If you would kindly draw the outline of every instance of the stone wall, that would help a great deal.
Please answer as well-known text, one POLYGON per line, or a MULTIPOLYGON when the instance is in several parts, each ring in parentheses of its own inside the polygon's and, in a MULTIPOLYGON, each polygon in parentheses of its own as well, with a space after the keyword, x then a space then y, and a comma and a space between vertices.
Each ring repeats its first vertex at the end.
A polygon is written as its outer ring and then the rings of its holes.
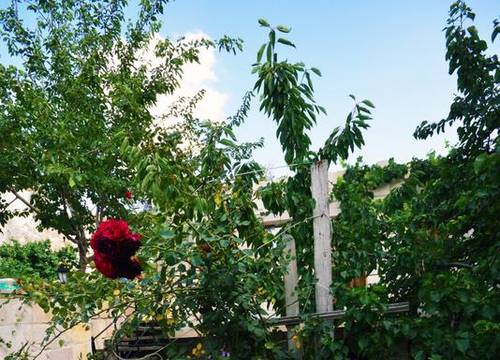
MULTIPOLYGON (((51 317, 36 305, 32 306, 22 304, 21 300, 15 298, 0 307, 0 337, 4 343, 0 344, 0 359, 4 359, 7 354, 17 350, 26 343, 33 344, 31 348, 30 353, 34 355, 40 350, 39 344, 43 339, 51 317), (10 348, 6 345, 9 344, 10 348)), ((91 336, 95 336, 112 321, 108 318, 101 318, 92 321, 89 325, 80 325, 68 331, 46 348, 40 358, 42 360, 60 360, 87 359, 87 355, 91 350, 91 336)), ((102 334, 96 342, 97 348, 102 349, 104 339, 111 337, 113 330, 112 326, 102 334)), ((0 297, 0 303, 4 303, 5 299, 0 297)))

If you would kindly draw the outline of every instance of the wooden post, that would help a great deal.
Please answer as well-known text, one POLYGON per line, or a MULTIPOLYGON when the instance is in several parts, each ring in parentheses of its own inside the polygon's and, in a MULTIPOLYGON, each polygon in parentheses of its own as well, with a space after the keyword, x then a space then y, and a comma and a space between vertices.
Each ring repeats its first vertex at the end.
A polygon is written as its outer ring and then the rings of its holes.
MULTIPOLYGON (((297 292, 298 277, 296 257, 295 239, 290 234, 284 234, 282 238, 285 242, 285 254, 291 258, 288 264, 284 280, 285 284, 285 296, 286 316, 298 316, 300 310, 297 292)), ((296 348, 295 343, 292 338, 293 334, 292 330, 293 326, 287 326, 288 349, 290 353, 292 353, 295 359, 301 359, 301 350, 296 348)))
POLYGON ((319 313, 329 312, 333 310, 333 298, 330 292, 330 287, 332 283, 332 276, 331 245, 332 237, 331 222, 329 214, 328 168, 328 161, 322 159, 311 166, 311 188, 312 196, 315 201, 315 205, 313 213, 314 249, 314 267, 316 279, 317 280, 315 290, 316 312, 319 313))

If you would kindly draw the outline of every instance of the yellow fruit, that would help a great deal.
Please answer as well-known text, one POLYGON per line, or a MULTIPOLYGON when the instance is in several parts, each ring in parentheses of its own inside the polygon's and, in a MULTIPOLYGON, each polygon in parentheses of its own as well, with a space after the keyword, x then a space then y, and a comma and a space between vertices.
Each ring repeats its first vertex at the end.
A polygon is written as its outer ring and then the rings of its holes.
POLYGON ((115 296, 119 296, 120 294, 120 290, 119 289, 115 289, 113 292, 114 297, 115 296))
POLYGON ((301 347, 301 343, 300 339, 297 335, 293 335, 292 338, 291 338, 294 344, 296 349, 299 350, 301 347))
POLYGON ((214 197, 214 201, 217 206, 220 206, 222 202, 222 197, 220 193, 218 193, 220 192, 216 193, 214 197))

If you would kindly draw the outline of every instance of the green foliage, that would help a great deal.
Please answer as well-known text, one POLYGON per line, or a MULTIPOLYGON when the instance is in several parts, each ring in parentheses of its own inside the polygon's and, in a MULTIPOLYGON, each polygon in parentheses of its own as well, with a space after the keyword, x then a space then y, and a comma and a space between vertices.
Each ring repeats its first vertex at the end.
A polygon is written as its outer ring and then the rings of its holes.
POLYGON ((410 166, 410 178, 402 187, 402 192, 389 197, 385 211, 392 234, 383 245, 388 249, 381 267, 382 280, 396 299, 406 298, 411 301, 413 308, 412 314, 416 319, 411 336, 427 355, 434 353, 446 358, 481 356, 487 358, 497 351, 498 340, 493 333, 479 333, 475 331, 475 322, 492 322, 500 316, 499 295, 495 288, 499 276, 500 264, 498 260, 498 230, 496 224, 496 214, 499 209, 499 167, 497 154, 483 156, 495 158, 480 174, 473 169, 475 161, 458 161, 453 151, 448 157, 431 159, 424 163, 416 162, 410 166), (442 348, 447 348, 447 353, 442 353, 442 348))
MULTIPOLYGON (((436 123, 429 123, 425 121, 416 129, 414 137, 422 139, 444 131, 445 127, 456 123, 460 151, 467 156, 476 156, 483 151, 489 152, 494 151, 498 144, 495 140, 500 123, 500 96, 498 86, 500 78, 500 63, 496 54, 491 56, 487 55, 487 42, 479 37, 477 28, 472 25, 465 29, 465 23, 470 20, 474 21, 475 15, 469 7, 462 1, 457 1, 450 8, 449 18, 445 30, 447 50, 446 59, 449 63, 449 74, 457 73, 457 88, 460 93, 455 98, 451 106, 448 117, 436 123)), ((498 31, 498 21, 494 21, 495 26, 492 36, 493 42, 498 31)))
MULTIPOLYGON (((269 315, 260 305, 283 293, 279 290, 285 262, 281 258, 282 250, 265 230, 255 214, 253 187, 262 178, 263 170, 250 159, 252 149, 262 146, 261 142, 238 144, 234 135, 234 128, 243 122, 247 106, 248 94, 238 114, 226 123, 207 123, 187 116, 184 125, 176 129, 154 147, 137 148, 125 144, 122 148, 136 167, 139 176, 137 184, 152 203, 155 212, 138 215, 137 224, 141 226, 145 241, 141 253, 150 260, 159 259, 169 266, 161 266, 160 272, 155 270, 145 282, 155 289, 157 283, 168 284, 176 279, 171 297, 162 293, 136 307, 137 317, 150 311, 161 314, 170 308, 177 320, 176 327, 189 324, 207 339, 203 345, 207 355, 216 356, 222 347, 229 349, 235 358, 268 354, 276 349, 265 348, 271 340, 265 320, 269 315), (191 147, 172 146, 171 140, 177 144, 190 142, 191 147), (146 222, 151 228, 143 227, 146 222)), ((172 357, 176 350, 170 349, 169 353, 172 357)))
POLYGON ((491 358, 498 350, 498 334, 494 330, 499 314, 499 295, 495 288, 499 272, 497 231, 495 225, 495 215, 498 210, 498 169, 497 156, 488 155, 489 163, 480 177, 473 167, 478 161, 461 163, 431 156, 425 160, 415 160, 406 165, 400 165, 390 162, 386 167, 355 165, 349 168, 334 188, 333 194, 341 203, 341 213, 333 222, 335 251, 333 255, 334 263, 333 290, 337 306, 349 309, 344 325, 345 345, 353 353, 373 358, 383 353, 389 358, 394 344, 408 338, 412 343, 412 351, 415 358, 439 357, 443 359, 466 358, 491 358), (396 301, 410 301, 411 310, 409 314, 395 318, 381 316, 386 303, 396 301), (351 288, 352 281, 368 274, 375 270, 382 279, 378 285, 365 288, 351 288), (374 199, 372 190, 388 182, 395 187, 385 199, 374 199))
MULTIPOLYGON (((326 113, 323 107, 316 104, 313 98, 313 89, 310 72, 303 63, 290 63, 286 60, 278 61, 278 55, 276 51, 277 42, 288 46, 295 46, 288 40, 280 37, 276 42, 276 30, 270 27, 269 36, 269 42, 261 46, 257 55, 257 62, 254 66, 253 71, 259 77, 253 89, 262 92, 260 109, 273 118, 278 123, 277 135, 285 153, 285 159, 288 164, 302 162, 308 158, 308 153, 311 142, 306 132, 316 123, 316 114, 321 112, 326 113), (266 61, 261 63, 264 52, 266 53, 266 61)), ((267 22, 260 20, 261 25, 268 26, 267 22)))
MULTIPOLYGON (((29 279, 23 284, 25 302, 35 302, 54 316, 44 344, 57 339, 59 326, 66 329, 105 313, 125 320, 121 328, 110 341, 113 344, 142 323, 154 321, 169 336, 187 325, 200 334, 204 356, 216 358, 223 347, 230 351, 233 359, 287 358, 269 327, 268 317, 284 313, 283 278, 288 259, 283 254, 282 233, 290 233, 297 241, 297 263, 301 272, 297 290, 305 325, 294 330, 307 359, 396 358, 397 344, 409 339, 413 359, 493 359, 499 351, 498 319, 500 318, 498 279, 500 279, 498 213, 500 213, 500 148, 498 143, 498 63, 495 57, 485 56, 486 48, 473 29, 462 30, 465 19, 474 19, 471 11, 461 1, 452 5, 447 30, 448 58, 452 71, 457 71, 459 96, 453 102, 448 119, 437 124, 424 124, 415 131, 419 138, 443 131, 446 124, 453 123, 458 127, 459 143, 441 158, 432 154, 426 159, 397 164, 391 160, 387 166, 366 166, 359 162, 347 168, 331 195, 340 202, 341 214, 333 220, 333 284, 331 289, 338 308, 346 308, 346 317, 335 324, 344 332, 343 339, 331 340, 329 325, 307 314, 314 312, 314 275, 312 270, 312 208, 309 167, 314 160, 334 162, 346 159, 350 152, 364 143, 361 131, 369 126, 371 102, 365 100, 355 104, 342 129, 336 128, 319 152, 311 152, 308 131, 323 110, 315 103, 311 74, 322 75, 318 69, 278 60, 276 47, 294 45, 286 38, 277 38, 291 30, 284 26, 273 27, 266 20, 259 20, 260 25, 269 29, 269 41, 258 52, 254 70, 258 78, 254 90, 260 95, 261 109, 277 123, 277 132, 287 163, 296 174, 288 179, 268 184, 257 192, 268 210, 277 214, 287 211, 293 220, 274 236, 266 231, 255 213, 257 199, 254 190, 262 179, 263 169, 252 160, 252 151, 262 146, 262 140, 239 144, 234 130, 245 121, 253 93, 246 93, 239 111, 225 122, 204 122, 191 115, 203 91, 192 98, 181 98, 171 108, 171 115, 181 120, 168 128, 136 129, 133 124, 149 124, 152 119, 143 104, 152 104, 157 93, 169 93, 180 80, 181 70, 173 65, 196 60, 198 46, 216 46, 218 43, 202 42, 189 45, 166 40, 156 48, 174 67, 166 68, 151 90, 147 70, 131 67, 136 53, 148 38, 144 29, 157 29, 155 14, 162 2, 144 1, 138 22, 127 27, 128 42, 121 42, 117 49, 120 66, 108 73, 112 102, 98 103, 115 110, 95 117, 103 130, 117 128, 106 138, 110 145, 98 153, 111 162, 114 159, 112 173, 100 174, 99 181, 107 182, 111 174, 121 181, 113 191, 129 189, 147 205, 147 211, 128 211, 126 214, 134 232, 142 233, 143 244, 138 255, 144 268, 143 278, 134 281, 107 280, 97 273, 73 272, 65 285, 37 278, 29 279), (410 312, 396 316, 384 315, 388 303, 409 300, 410 312), (355 280, 377 270, 381 282, 367 287, 355 287, 355 280), (376 198, 373 191, 382 186, 394 187, 384 199, 376 198)), ((21 83, 16 68, 4 68, 2 126, 16 126, 14 116, 28 109, 41 116, 41 109, 57 100, 59 92, 49 96, 26 76, 21 83), (28 84, 29 107, 18 106, 24 92, 17 92, 14 103, 6 94, 28 84), (33 94, 42 94, 36 99, 45 105, 38 108, 33 94)), ((53 176, 44 201, 57 199, 58 181, 87 195, 93 189, 89 179, 68 176, 79 163, 57 163, 53 175, 48 165, 37 176, 53 176)), ((56 130, 68 123, 76 133, 82 129, 72 123, 73 116, 87 118, 70 109, 69 102, 57 102, 60 112, 52 111, 50 124, 56 130)), ((12 52, 27 42, 31 36, 20 30, 14 13, 3 13, 10 17, 8 33, 17 34, 11 43, 12 52)), ((163 350, 169 358, 185 358, 193 349, 166 346, 163 350)), ((38 171, 29 161, 5 152, 16 167, 20 161, 28 161, 20 169, 38 171)), ((32 146, 32 132, 18 128, 9 139, 29 139, 32 146)), ((44 4, 64 20, 69 7, 44 4)), ((239 40, 223 40, 220 46, 238 48, 239 40)), ((80 156, 95 167, 94 153, 80 156)), ((51 142, 59 141, 48 133, 49 129, 39 130, 51 142)), ((9 178, 0 178, 0 182, 7 190, 9 178)), ((68 83, 50 77, 58 87, 68 83)), ((20 117, 33 126, 31 117, 20 117)), ((98 18, 96 27, 103 24, 103 18, 98 18)), ((128 210, 123 202, 119 210, 128 210)), ((94 202, 101 198, 88 196, 94 202)))
POLYGON ((412 304, 411 322, 406 335, 415 343, 414 354, 416 358, 436 357, 444 359, 463 358, 493 358, 499 351, 499 335, 494 329, 500 315, 500 296, 497 287, 500 276, 498 220, 500 187, 499 98, 500 64, 495 56, 486 56, 487 43, 479 38, 474 26, 464 29, 464 22, 475 19, 472 11, 463 2, 455 2, 450 9, 450 16, 446 30, 447 58, 450 63, 450 73, 457 72, 457 86, 460 93, 453 101, 448 118, 436 124, 420 126, 415 135, 423 137, 443 130, 445 124, 456 123, 459 143, 446 157, 432 157, 425 161, 413 161, 409 167, 409 177, 400 190, 389 196, 384 211, 391 234, 383 245, 388 248, 381 269, 382 279, 391 294, 397 299, 408 298, 412 304))
POLYGON ((443 131, 445 124, 456 121, 459 143, 444 157, 430 156, 423 160, 415 159, 404 166, 391 163, 386 167, 355 165, 349 168, 334 188, 333 196, 341 202, 341 214, 333 221, 334 237, 334 292, 337 306, 346 306, 349 310, 344 324, 345 344, 351 353, 369 358, 389 358, 394 355, 387 352, 392 345, 403 339, 411 341, 412 356, 416 359, 494 358, 499 351, 499 339, 496 327, 500 314, 498 284, 500 265, 497 254, 499 241, 497 214, 500 209, 500 162, 498 136, 498 80, 491 76, 499 71, 495 56, 488 58, 482 53, 487 49, 471 27, 466 33, 461 27, 466 18, 473 19, 471 11, 461 1, 452 5, 446 34, 451 73, 457 69, 458 90, 464 95, 456 98, 451 107, 449 119, 433 125, 422 125, 415 133, 422 137, 430 136, 434 131, 443 131), (380 316, 385 303, 395 301, 410 301, 410 313, 394 318, 380 316), (375 270, 381 278, 379 285, 364 288, 349 288, 348 283, 375 270), (385 199, 374 199, 372 190, 390 181, 395 187, 385 199), (465 44, 469 47, 456 50, 465 44))
POLYGON ((337 301, 343 298, 343 294, 347 289, 347 284, 354 279, 366 276, 376 270, 384 251, 383 246, 386 228, 380 215, 381 200, 374 200, 374 191, 379 188, 401 182, 407 171, 407 166, 397 164, 391 159, 386 167, 375 165, 370 167, 362 164, 360 158, 356 164, 347 168, 345 173, 336 183, 333 188, 332 195, 333 199, 340 202, 341 213, 333 220, 333 246, 337 249, 333 252, 334 276, 339 282, 333 290, 337 301), (351 224, 356 224, 355 228, 351 224))
MULTIPOLYGON (((119 151, 120 145, 126 135, 130 144, 138 145, 143 141, 151 141, 156 137, 155 125, 164 117, 156 118, 151 111, 159 95, 172 94, 179 85, 184 64, 198 62, 200 48, 215 47, 234 52, 242 47, 242 40, 225 37, 218 41, 204 39, 191 41, 163 39, 155 40, 166 0, 146 0, 140 2, 135 20, 124 20, 127 1, 117 0, 50 2, 40 1, 14 1, 0 9, 0 32, 10 55, 19 65, 0 65, 0 110, 0 193, 27 190, 33 193, 28 211, 40 222, 40 227, 55 229, 77 245, 80 253, 80 268, 84 268, 87 262, 88 239, 86 235, 105 217, 127 217, 129 207, 123 193, 131 188, 130 182, 134 174, 119 151), (144 54, 148 53, 156 57, 157 66, 143 60, 144 54)), ((0 224, 17 213, 8 211, 7 204, 1 202, 0 224)))
MULTIPOLYGON (((344 339, 337 343, 335 353, 341 358, 351 355, 369 358, 393 358, 396 343, 407 340, 411 341, 412 356, 417 359, 494 358, 499 351, 497 325, 500 314, 498 284, 500 266, 498 259, 498 227, 500 168, 498 135, 499 125, 498 56, 485 56, 486 42, 480 40, 474 27, 463 30, 463 22, 474 17, 470 9, 461 2, 452 4, 446 34, 450 73, 457 72, 457 82, 460 95, 455 98, 448 118, 436 124, 423 123, 414 134, 423 139, 445 129, 445 125, 455 123, 460 141, 445 157, 430 156, 424 160, 415 160, 403 166, 390 161, 386 167, 357 165, 349 167, 333 189, 333 199, 340 201, 341 213, 333 222, 333 292, 337 307, 349 309, 343 323, 344 339), (409 314, 397 317, 383 316, 386 303, 409 300, 411 309, 409 314), (382 280, 378 285, 365 288, 352 287, 354 281, 376 270, 382 280), (373 191, 384 184, 395 187, 385 199, 375 199, 373 191)), ((267 185, 260 193, 269 211, 277 213, 290 208, 294 221, 301 218, 293 209, 291 197, 308 199, 308 181, 305 173, 295 187, 286 187, 284 182, 267 185)), ((346 158, 342 150, 353 146, 346 142, 330 141, 335 150, 329 159, 346 158)), ((311 356, 322 356, 312 340, 304 335, 304 351, 311 356)), ((320 323, 308 323, 302 333, 319 337, 320 323)), ((296 238, 300 241, 310 233, 310 229, 297 227, 296 238)), ((309 287, 303 280, 298 293, 309 287)), ((301 209, 311 213, 303 203, 301 209)), ((294 184, 293 177, 287 184, 294 184)))
MULTIPOLYGON (((364 141, 361 130, 369 128, 367 121, 371 120, 371 109, 375 106, 368 100, 364 100, 359 103, 355 103, 354 109, 348 115, 343 128, 337 127, 333 130, 322 149, 319 150, 319 157, 335 163, 339 160, 345 160, 348 158, 349 152, 353 152, 355 148, 360 148, 364 145, 364 141)), ((355 96, 351 95, 349 96, 356 102, 355 96)))
MULTIPOLYGON (((291 30, 278 25, 275 30, 263 19, 258 22, 263 26, 269 28, 269 42, 260 48, 253 71, 258 77, 254 87, 261 95, 261 109, 277 123, 277 137, 281 144, 287 163, 296 174, 286 180, 267 184, 261 187, 258 192, 267 210, 275 214, 280 214, 287 211, 292 220, 292 224, 281 231, 290 233, 296 240, 298 269, 300 273, 299 296, 304 312, 314 312, 314 300, 313 295, 314 278, 311 271, 313 267, 312 210, 314 206, 310 191, 310 166, 313 161, 324 160, 331 162, 346 160, 350 152, 364 144, 361 130, 369 127, 367 121, 371 119, 369 109, 375 107, 368 99, 357 103, 354 95, 349 95, 355 102, 354 109, 348 114, 344 127, 335 127, 324 145, 317 153, 310 149, 311 142, 307 132, 316 122, 316 115, 320 113, 326 114, 325 109, 314 102, 314 89, 311 74, 321 76, 321 71, 313 67, 309 69, 302 63, 290 63, 286 60, 278 61, 278 55, 276 51, 276 31, 287 33, 291 30), (261 62, 264 52, 266 52, 266 62, 261 62)), ((277 41, 287 46, 292 44, 288 41, 277 41)))
MULTIPOLYGON (((80 322, 87 322, 108 307, 113 317, 121 316, 131 308, 113 342, 128 334, 144 321, 156 321, 168 335, 188 325, 203 336, 203 348, 207 356, 217 356, 223 347, 229 350, 234 358, 263 357, 280 358, 284 356, 279 346, 272 346, 273 338, 267 328, 267 320, 270 315, 261 305, 273 303, 282 292, 280 288, 286 262, 282 255, 282 247, 276 244, 275 238, 265 231, 255 214, 253 187, 263 174, 260 167, 250 160, 249 149, 260 144, 235 144, 232 125, 222 123, 206 123, 189 117, 186 124, 196 136, 191 141, 199 140, 191 147, 171 146, 173 140, 190 133, 184 131, 166 134, 154 147, 138 147, 124 143, 122 150, 136 168, 139 175, 134 185, 152 205, 153 211, 137 213, 129 218, 135 229, 143 235, 143 244, 138 255, 145 268, 143 280, 123 282, 106 280, 98 273, 85 274, 79 273, 71 274, 66 285, 34 281, 24 284, 27 301, 35 301, 44 309, 53 311, 53 323, 69 327, 80 322)), ((184 358, 192 350, 181 347, 165 347, 164 352, 171 358, 184 358)))
POLYGON ((286 211, 289 208, 286 189, 287 181, 285 180, 280 180, 275 182, 271 182, 263 186, 258 189, 257 196, 262 199, 264 205, 266 209, 271 213, 276 215, 280 215, 286 211))
POLYGON ((50 240, 36 242, 29 242, 23 245, 16 241, 14 241, 0 245, 0 277, 24 279, 34 277, 50 280, 57 279, 57 268, 63 263, 69 269, 77 265, 76 256, 76 248, 69 246, 64 247, 56 251, 51 250, 50 240))
MULTIPOLYGON (((308 69, 302 62, 291 63, 287 60, 278 61, 278 55, 276 51, 277 43, 295 47, 295 45, 287 39, 283 38, 276 39, 276 30, 283 33, 288 33, 292 30, 279 24, 276 28, 270 27, 266 20, 259 19, 260 25, 269 28, 269 42, 262 45, 257 54, 257 63, 253 65, 252 72, 257 74, 258 78, 253 88, 261 93, 261 109, 278 124, 276 135, 280 142, 285 155, 285 159, 287 163, 294 166, 315 159, 323 159, 335 162, 339 159, 347 159, 348 153, 353 151, 355 147, 360 147, 365 143, 360 130, 369 128, 367 121, 371 120, 369 108, 374 108, 372 101, 364 100, 355 104, 353 111, 349 113, 343 128, 336 127, 321 150, 316 154, 310 150, 311 141, 307 133, 316 122, 317 113, 326 115, 326 111, 323 107, 316 104, 314 98, 314 90, 311 73, 321 77, 320 70, 313 67, 308 69), (262 62, 264 51, 266 55, 266 61, 262 62)), ((354 95, 349 96, 356 102, 354 95)))

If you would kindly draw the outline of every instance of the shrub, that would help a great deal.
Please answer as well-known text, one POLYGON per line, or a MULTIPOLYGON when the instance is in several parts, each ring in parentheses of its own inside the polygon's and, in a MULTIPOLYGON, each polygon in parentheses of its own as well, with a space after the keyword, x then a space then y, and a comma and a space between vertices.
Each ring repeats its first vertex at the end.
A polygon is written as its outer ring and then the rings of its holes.
POLYGON ((69 268, 75 266, 76 262, 76 250, 70 246, 63 247, 63 248, 54 252, 51 248, 51 244, 50 240, 34 242, 29 242, 24 245, 15 240, 14 241, 0 245, 0 277, 7 278, 13 278, 40 277, 46 279, 56 279, 58 266, 63 263, 69 268))

